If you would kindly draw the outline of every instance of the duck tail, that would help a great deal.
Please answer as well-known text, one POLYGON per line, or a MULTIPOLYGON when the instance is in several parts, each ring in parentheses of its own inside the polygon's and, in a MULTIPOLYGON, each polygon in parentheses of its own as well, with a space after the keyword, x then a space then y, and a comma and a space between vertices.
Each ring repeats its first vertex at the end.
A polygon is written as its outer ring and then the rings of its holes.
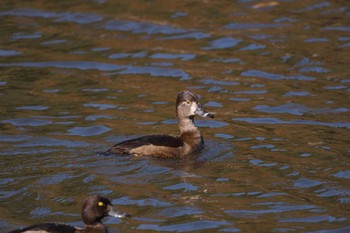
POLYGON ((109 156, 113 154, 114 154, 110 148, 109 150, 105 151, 99 151, 95 153, 99 156, 109 156))
POLYGON ((130 152, 126 149, 117 147, 113 147, 108 150, 103 152, 97 152, 97 155, 104 156, 117 155, 121 156, 126 155, 131 155, 127 152, 130 152))

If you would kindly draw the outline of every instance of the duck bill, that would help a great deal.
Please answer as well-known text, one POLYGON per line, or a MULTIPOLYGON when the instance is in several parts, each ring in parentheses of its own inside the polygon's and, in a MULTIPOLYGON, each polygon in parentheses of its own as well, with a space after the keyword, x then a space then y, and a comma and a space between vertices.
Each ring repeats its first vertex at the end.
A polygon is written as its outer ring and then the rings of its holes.
POLYGON ((214 118, 214 114, 207 112, 201 107, 202 106, 198 104, 198 106, 195 112, 196 115, 207 118, 214 118))
POLYGON ((108 216, 114 217, 117 218, 131 217, 130 215, 124 212, 123 212, 116 210, 111 206, 110 207, 108 212, 108 216))

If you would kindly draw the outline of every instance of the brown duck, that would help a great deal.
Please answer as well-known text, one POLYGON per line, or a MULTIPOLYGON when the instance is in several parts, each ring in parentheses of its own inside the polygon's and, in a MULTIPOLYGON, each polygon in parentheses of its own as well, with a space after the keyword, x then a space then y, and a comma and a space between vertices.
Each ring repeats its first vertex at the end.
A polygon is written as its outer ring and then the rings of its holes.
POLYGON ((202 117, 213 118, 214 115, 203 110, 202 106, 199 102, 199 97, 195 94, 189 91, 182 91, 177 95, 176 104, 176 117, 180 131, 180 136, 160 135, 150 135, 124 141, 117 144, 104 153, 107 154, 129 154, 137 156, 150 156, 162 158, 179 158, 184 157, 194 152, 199 151, 204 147, 204 141, 199 129, 195 126, 194 119, 195 115, 198 115, 202 117))

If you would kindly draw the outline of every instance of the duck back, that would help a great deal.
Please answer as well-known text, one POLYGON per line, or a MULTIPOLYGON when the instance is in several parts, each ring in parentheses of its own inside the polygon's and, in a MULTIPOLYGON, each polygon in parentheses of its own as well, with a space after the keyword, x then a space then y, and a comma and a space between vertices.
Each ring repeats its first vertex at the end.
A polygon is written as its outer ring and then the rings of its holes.
POLYGON ((105 153, 110 154, 132 154, 138 156, 143 156, 166 157, 179 157, 179 151, 183 146, 183 141, 179 137, 167 135, 148 135, 146 136, 140 137, 124 141, 115 145, 109 150, 105 153))
POLYGON ((58 223, 40 223, 42 224, 38 224, 30 226, 25 228, 19 229, 9 232, 10 233, 56 233, 76 233, 80 232, 79 229, 69 225, 58 223))

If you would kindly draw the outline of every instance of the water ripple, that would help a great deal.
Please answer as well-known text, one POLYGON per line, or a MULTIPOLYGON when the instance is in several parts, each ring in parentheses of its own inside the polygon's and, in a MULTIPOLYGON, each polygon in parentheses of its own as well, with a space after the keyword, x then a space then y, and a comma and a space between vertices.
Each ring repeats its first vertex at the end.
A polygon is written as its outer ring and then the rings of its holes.
POLYGON ((88 147, 92 145, 90 144, 85 142, 79 141, 75 141, 58 139, 45 137, 33 137, 29 138, 24 138, 28 141, 20 144, 18 144, 15 146, 22 147, 66 147, 73 148, 84 147, 88 147))
POLYGON ((69 134, 69 135, 84 136, 93 136, 100 135, 109 131, 112 130, 112 129, 103 125, 93 125, 95 126, 81 127, 75 127, 71 129, 68 130, 69 134))
POLYGON ((71 69, 90 70, 95 69, 101 71, 119 71, 116 73, 123 74, 149 74, 156 77, 160 76, 181 78, 181 80, 187 80, 191 77, 185 72, 179 69, 164 68, 147 66, 139 66, 119 65, 106 63, 85 61, 52 61, 50 62, 32 62, 10 63, 0 63, 0 67, 14 67, 18 66, 23 67, 29 67, 44 68, 53 67, 58 68, 71 69))
POLYGON ((178 54, 162 53, 157 53, 150 56, 150 57, 154 59, 179 59, 183 61, 186 61, 194 59, 197 56, 194 54, 178 54))
POLYGON ((239 82, 233 81, 224 81, 220 80, 208 79, 203 79, 199 81, 202 83, 208 85, 214 85, 212 84, 218 85, 231 86, 235 86, 239 84, 239 82))
POLYGON ((230 23, 224 26, 226 27, 224 28, 229 29, 237 30, 248 29, 257 29, 270 28, 285 27, 290 25, 288 24, 270 23, 230 23))
POLYGON ((184 190, 184 192, 187 192, 194 191, 198 190, 198 187, 188 183, 181 183, 177 184, 165 187, 162 189, 169 190, 184 190))
POLYGON ((308 231, 308 233, 346 233, 350 232, 350 226, 346 226, 348 227, 339 228, 335 228, 326 230, 308 231))
POLYGON ((288 212, 295 211, 311 210, 315 210, 319 208, 313 205, 294 205, 283 203, 277 203, 269 206, 269 209, 257 210, 229 210, 225 211, 226 213, 237 217, 237 216, 248 217, 254 217, 265 214, 278 213, 288 212))
POLYGON ((4 11, 0 12, 0 16, 6 16, 27 17, 34 17, 47 18, 51 18, 55 19, 56 22, 72 22, 80 24, 87 24, 96 22, 100 21, 104 18, 102 17, 94 14, 82 13, 74 13, 70 12, 58 13, 54 12, 42 11, 34 9, 26 8, 19 8, 14 10, 4 11))
POLYGON ((333 174, 334 177, 341 178, 350 179, 350 170, 346 170, 348 171, 340 171, 335 174, 333 174))
POLYGON ((258 77, 266 79, 277 80, 295 80, 306 81, 310 81, 315 80, 315 78, 302 75, 294 75, 288 76, 277 74, 270 73, 258 70, 247 70, 249 71, 245 71, 240 74, 242 76, 254 77, 258 77))
POLYGON ((108 104, 92 103, 87 103, 82 105, 85 107, 90 107, 95 108, 99 110, 101 110, 114 109, 118 107, 116 105, 108 104))
POLYGON ((16 110, 28 110, 41 111, 46 110, 50 107, 44 106, 24 106, 20 107, 16 107, 16 110))
POLYGON ((176 28, 166 25, 159 25, 150 23, 138 22, 129 21, 117 20, 110 20, 102 24, 101 27, 107 29, 107 30, 122 31, 128 31, 134 34, 146 34, 150 35, 155 34, 163 34, 167 35, 172 34, 179 34, 187 32, 186 30, 180 28, 176 28))
POLYGON ((331 5, 331 3, 324 1, 326 2, 315 3, 317 4, 311 5, 303 9, 295 11, 300 13, 303 12, 307 12, 322 8, 327 7, 331 5))
POLYGON ((257 50, 266 48, 266 46, 261 44, 251 44, 247 46, 240 49, 242 51, 246 51, 257 50))
POLYGON ((0 57, 11 56, 16 56, 21 54, 23 53, 13 50, 8 50, 0 49, 0 57))
POLYGON ((47 125, 52 123, 53 122, 48 120, 44 120, 33 118, 17 118, 13 119, 10 119, 1 121, 1 122, 11 124, 15 126, 31 126, 33 127, 47 125))
POLYGON ((224 225, 229 225, 229 222, 223 221, 198 220, 200 221, 188 222, 189 223, 175 224, 161 226, 154 224, 141 224, 141 225, 137 227, 137 229, 142 230, 151 230, 163 232, 168 231, 184 232, 197 231, 209 229, 214 229, 224 225))
POLYGON ((328 27, 324 27, 323 30, 343 31, 346 32, 350 31, 350 26, 326 26, 328 27))
POLYGON ((277 106, 257 105, 252 109, 256 110, 260 112, 277 113, 286 113, 300 116, 306 113, 320 114, 321 113, 325 114, 326 113, 345 113, 349 111, 349 109, 345 108, 339 108, 335 109, 327 108, 310 108, 304 105, 298 104, 291 102, 277 106))
POLYGON ((57 173, 59 174, 55 174, 48 176, 47 176, 40 178, 37 182, 38 185, 39 183, 39 186, 46 185, 54 185, 62 182, 68 179, 75 177, 75 176, 69 174, 63 173, 57 173))
POLYGON ((225 49, 234 47, 239 44, 242 40, 241 39, 237 39, 232 37, 223 37, 225 38, 220 38, 213 41, 209 42, 210 46, 204 47, 203 48, 204 50, 221 49, 225 49))
POLYGON ((188 39, 194 39, 198 40, 207 38, 211 37, 211 35, 206 33, 196 31, 192 32, 190 32, 192 31, 176 35, 164 37, 161 39, 171 40, 188 39))
POLYGON ((296 218, 288 218, 279 220, 279 222, 284 223, 312 223, 329 222, 336 222, 343 221, 346 219, 344 218, 338 218, 331 216, 310 216, 312 217, 296 218))
POLYGON ((173 205, 170 202, 160 201, 156 199, 152 198, 149 198, 137 200, 133 200, 128 197, 124 197, 117 199, 113 200, 113 204, 120 205, 130 205, 145 206, 162 207, 168 207, 173 205))
POLYGON ((333 123, 323 122, 308 120, 291 120, 289 121, 281 120, 277 118, 232 118, 232 120, 237 121, 241 121, 250 123, 261 124, 279 124, 298 125, 317 125, 333 127, 338 128, 350 128, 350 122, 339 122, 333 123))
POLYGON ((182 206, 180 207, 171 207, 164 209, 159 212, 159 214, 168 217, 176 217, 188 215, 192 215, 201 214, 205 212, 203 211, 198 208, 191 206, 182 206))
POLYGON ((322 184, 324 183, 316 180, 312 180, 307 178, 301 178, 297 180, 294 183, 294 187, 301 188, 308 188, 317 186, 322 184))

